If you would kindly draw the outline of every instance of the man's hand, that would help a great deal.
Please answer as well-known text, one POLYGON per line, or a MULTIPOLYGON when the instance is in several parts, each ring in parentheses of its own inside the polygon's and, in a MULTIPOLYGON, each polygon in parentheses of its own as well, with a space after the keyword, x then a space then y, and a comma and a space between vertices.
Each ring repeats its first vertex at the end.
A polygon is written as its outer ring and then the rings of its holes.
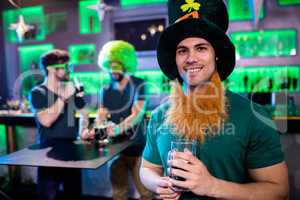
POLYGON ((109 114, 108 109, 104 108, 106 107, 101 106, 98 108, 97 115, 97 116, 95 120, 96 125, 100 125, 104 124, 107 119, 107 117, 109 114))
POLYGON ((180 193, 173 191, 170 187, 169 177, 161 177, 158 182, 158 187, 157 187, 155 192, 156 194, 156 198, 161 199, 175 200, 179 199, 180 195, 180 193))
POLYGON ((113 137, 119 136, 121 133, 120 134, 120 129, 118 125, 112 122, 111 122, 107 125, 106 129, 107 131, 107 135, 112 138, 113 137))
POLYGON ((80 134, 82 140, 94 140, 94 138, 95 134, 94 129, 90 129, 87 128, 83 129, 82 134, 81 132, 81 136, 80 134))
POLYGON ((75 91, 75 87, 73 83, 72 82, 68 82, 63 86, 62 86, 58 92, 58 93, 65 101, 69 99, 73 94, 74 96, 76 89, 75 91))
POLYGON ((116 133, 115 135, 115 131, 114 128, 115 130, 115 125, 111 124, 109 124, 106 128, 107 131, 107 135, 112 138, 113 137, 115 137, 116 133))
POLYGON ((100 107, 98 110, 98 115, 101 119, 105 120, 107 117, 109 113, 107 108, 103 107, 100 107))
POLYGON ((195 157, 190 151, 186 150, 185 152, 172 152, 173 159, 169 161, 169 165, 173 167, 172 170, 172 175, 179 176, 187 180, 183 181, 180 181, 170 178, 171 186, 181 187, 190 191, 198 195, 205 196, 209 196, 213 191, 216 179, 216 178, 211 175, 202 161, 195 157))
POLYGON ((78 92, 80 93, 76 93, 76 97, 84 97, 85 93, 83 92, 78 92))

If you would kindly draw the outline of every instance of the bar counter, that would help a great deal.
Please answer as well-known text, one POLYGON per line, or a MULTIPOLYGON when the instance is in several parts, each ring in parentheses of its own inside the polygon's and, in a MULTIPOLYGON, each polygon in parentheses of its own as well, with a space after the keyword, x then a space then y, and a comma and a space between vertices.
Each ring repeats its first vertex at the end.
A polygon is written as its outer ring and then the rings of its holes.
POLYGON ((93 169, 99 168, 101 166, 132 144, 132 141, 125 141, 111 144, 101 147, 97 143, 78 140, 79 141, 59 140, 54 140, 44 144, 36 144, 18 151, 9 154, 4 156, 0 157, 0 165, 26 166, 37 167, 51 167, 70 168, 93 169))
MULTIPOLYGON (((0 113, 0 124, 1 124, 5 125, 6 129, 6 135, 7 153, 11 153, 17 150, 16 143, 16 133, 15 126, 35 126, 35 121, 33 113, 20 113, 14 112, 16 113, 0 113)), ((299 125, 300 120, 300 116, 277 116, 273 118, 278 128, 278 130, 282 133, 299 133, 299 130, 297 128, 298 123, 299 125)), ((91 113, 90 115, 89 113, 89 118, 95 118, 95 113, 91 113)))

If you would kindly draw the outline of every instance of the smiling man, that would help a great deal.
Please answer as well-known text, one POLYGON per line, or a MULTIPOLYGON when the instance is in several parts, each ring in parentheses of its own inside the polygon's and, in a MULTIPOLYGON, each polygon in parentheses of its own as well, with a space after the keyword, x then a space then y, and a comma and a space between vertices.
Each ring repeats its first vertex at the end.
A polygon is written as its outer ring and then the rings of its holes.
POLYGON ((179 74, 188 85, 192 87, 196 87, 201 84, 210 80, 215 70, 215 53, 213 48, 209 42, 204 39, 200 38, 193 37, 185 39, 179 43, 176 49, 176 63, 178 67, 179 74))
POLYGON ((235 61, 235 50, 234 46, 226 34, 228 26, 228 14, 223 0, 168 0, 168 10, 170 25, 162 34, 158 44, 157 55, 160 68, 167 77, 174 81, 169 101, 160 106, 153 112, 148 126, 147 141, 143 154, 143 158, 140 173, 142 181, 146 187, 156 193, 159 199, 229 199, 282 200, 288 198, 288 179, 287 170, 282 151, 278 133, 273 122, 262 107, 238 95, 224 89, 221 82, 227 78, 234 69, 235 61), (180 139, 192 140, 197 142, 196 155, 188 151, 182 152, 170 152, 172 141, 180 139), (174 191, 178 187, 184 189, 184 192, 174 191), (176 180, 170 177, 180 177, 184 179, 176 180), (172 160, 168 160, 171 156, 172 160))

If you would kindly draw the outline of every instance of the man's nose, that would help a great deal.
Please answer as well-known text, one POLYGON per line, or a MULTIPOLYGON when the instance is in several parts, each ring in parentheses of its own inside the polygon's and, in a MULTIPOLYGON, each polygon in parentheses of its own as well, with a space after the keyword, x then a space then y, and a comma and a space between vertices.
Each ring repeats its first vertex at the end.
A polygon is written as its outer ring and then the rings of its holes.
POLYGON ((197 61, 196 52, 192 51, 190 51, 188 55, 187 60, 186 59, 187 64, 191 64, 196 62, 197 61))

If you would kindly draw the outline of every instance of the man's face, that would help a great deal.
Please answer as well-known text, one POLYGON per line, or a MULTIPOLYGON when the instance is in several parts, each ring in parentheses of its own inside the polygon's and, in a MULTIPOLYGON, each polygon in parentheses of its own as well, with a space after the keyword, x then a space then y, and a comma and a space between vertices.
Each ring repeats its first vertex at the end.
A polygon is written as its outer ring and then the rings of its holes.
POLYGON ((176 51, 176 60, 177 68, 181 77, 188 86, 197 86, 202 84, 210 80, 215 70, 215 52, 211 44, 207 40, 200 38, 195 37, 191 37, 183 40, 178 44, 176 51))
POLYGON ((55 74, 56 72, 56 76, 59 81, 69 81, 70 79, 69 74, 67 74, 63 68, 57 68, 55 74))
POLYGON ((121 64, 118 62, 111 62, 110 67, 110 73, 113 80, 117 81, 121 81, 123 79, 124 75, 124 70, 122 64, 121 64))
POLYGON ((55 74, 56 78, 60 81, 70 81, 70 76, 71 66, 67 63, 61 64, 61 67, 57 68, 55 68, 55 74))

